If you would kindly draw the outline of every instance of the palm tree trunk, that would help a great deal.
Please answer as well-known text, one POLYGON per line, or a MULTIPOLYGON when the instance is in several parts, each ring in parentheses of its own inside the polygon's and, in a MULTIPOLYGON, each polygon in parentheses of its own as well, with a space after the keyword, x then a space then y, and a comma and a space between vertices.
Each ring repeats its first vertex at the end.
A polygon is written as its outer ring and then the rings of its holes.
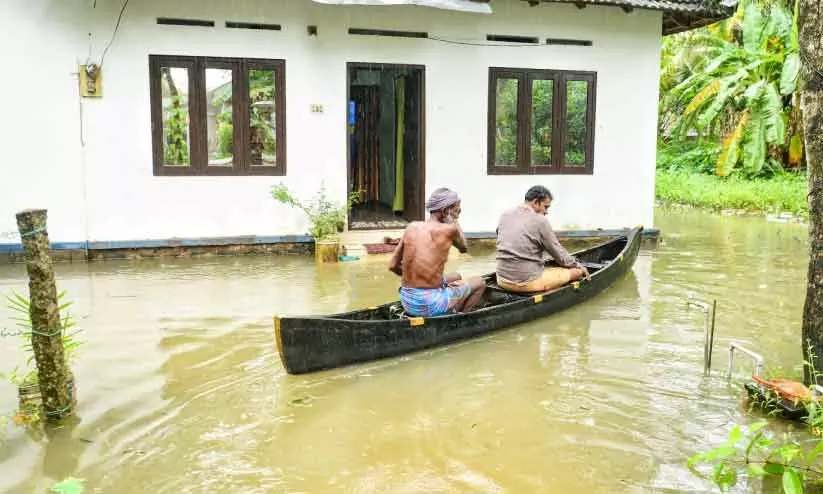
POLYGON ((823 104, 823 0, 799 0, 798 28, 800 49, 803 66, 800 77, 801 105, 803 117, 808 183, 810 257, 807 276, 807 292, 803 314, 802 337, 803 354, 806 361, 813 364, 814 370, 805 365, 804 379, 808 383, 823 383, 823 376, 816 375, 811 371, 823 371, 823 104))

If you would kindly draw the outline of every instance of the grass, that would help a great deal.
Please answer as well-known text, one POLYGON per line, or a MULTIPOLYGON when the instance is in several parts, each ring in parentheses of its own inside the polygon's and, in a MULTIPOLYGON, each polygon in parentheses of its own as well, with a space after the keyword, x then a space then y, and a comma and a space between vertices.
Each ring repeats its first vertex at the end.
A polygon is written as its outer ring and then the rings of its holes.
POLYGON ((768 178, 749 179, 736 176, 722 177, 682 170, 658 170, 656 178, 656 196, 658 200, 671 204, 683 204, 713 210, 724 210, 731 209, 757 213, 775 213, 788 212, 804 218, 808 218, 807 185, 805 176, 784 173, 768 178))

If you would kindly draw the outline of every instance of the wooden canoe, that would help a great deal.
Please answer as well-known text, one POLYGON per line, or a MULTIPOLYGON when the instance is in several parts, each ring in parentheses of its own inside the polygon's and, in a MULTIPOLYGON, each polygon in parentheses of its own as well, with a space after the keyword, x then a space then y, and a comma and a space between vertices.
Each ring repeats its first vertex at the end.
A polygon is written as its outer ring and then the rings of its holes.
MULTIPOLYGON (((632 267, 639 251, 643 226, 638 226, 613 239, 590 248, 572 253, 589 268, 590 280, 583 280, 543 293, 523 294, 506 291, 497 286, 494 273, 484 274, 487 289, 478 308, 468 313, 445 315, 425 318, 404 316, 399 300, 371 308, 330 315, 274 318, 275 339, 282 363, 289 374, 302 374, 401 355, 448 344, 547 316, 584 301, 603 291, 627 273, 632 267)), ((546 266, 555 265, 550 259, 546 266)))

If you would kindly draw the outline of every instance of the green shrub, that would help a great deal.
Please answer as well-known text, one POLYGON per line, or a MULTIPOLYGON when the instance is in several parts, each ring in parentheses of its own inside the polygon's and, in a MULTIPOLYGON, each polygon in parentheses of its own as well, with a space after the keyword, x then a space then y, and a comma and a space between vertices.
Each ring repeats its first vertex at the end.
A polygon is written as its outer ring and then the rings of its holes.
POLYGON ((678 171, 658 170, 656 177, 656 197, 664 202, 684 204, 712 209, 733 209, 772 213, 787 212, 805 217, 809 214, 806 200, 807 186, 805 175, 784 172, 769 178, 748 179, 739 175, 732 175, 728 177, 678 171))

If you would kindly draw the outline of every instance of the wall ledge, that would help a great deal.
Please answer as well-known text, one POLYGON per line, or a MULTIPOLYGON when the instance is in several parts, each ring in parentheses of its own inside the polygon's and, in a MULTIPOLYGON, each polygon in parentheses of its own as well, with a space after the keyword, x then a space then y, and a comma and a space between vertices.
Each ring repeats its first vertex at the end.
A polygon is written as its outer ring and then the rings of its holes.
MULTIPOLYGON (((304 235, 266 236, 250 236, 155 239, 143 240, 73 242, 52 242, 51 249, 54 260, 58 262, 65 261, 71 262, 114 259, 132 259, 166 257, 190 257, 197 256, 267 254, 274 255, 310 255, 313 251, 314 243, 311 237, 304 235)), ((616 236, 624 233, 629 229, 598 229, 594 230, 556 230, 557 238, 573 240, 593 239, 616 236)), ((0 262, 20 262, 24 261, 21 243, 0 243, 0 262)), ((495 232, 466 232, 465 237, 471 242, 479 245, 490 244, 496 236, 495 232)), ((644 238, 655 240, 659 239, 660 231, 656 229, 648 229, 643 232, 644 238)))

